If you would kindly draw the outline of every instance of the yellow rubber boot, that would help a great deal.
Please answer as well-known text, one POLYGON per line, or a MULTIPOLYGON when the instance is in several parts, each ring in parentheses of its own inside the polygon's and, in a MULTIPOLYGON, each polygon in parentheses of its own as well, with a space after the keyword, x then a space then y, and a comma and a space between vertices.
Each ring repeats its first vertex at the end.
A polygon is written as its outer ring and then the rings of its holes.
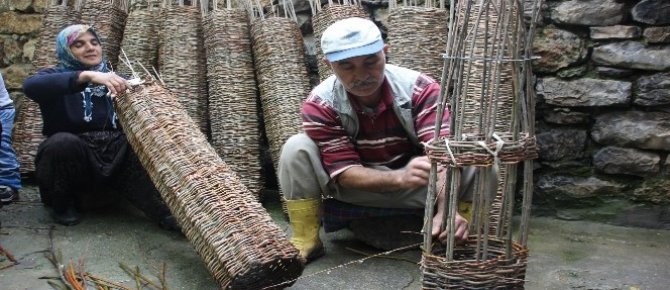
POLYGON ((300 254, 308 263, 324 255, 325 251, 322 243, 319 237, 320 223, 320 213, 321 199, 302 199, 300 200, 286 200, 286 205, 288 212, 289 220, 293 231, 293 235, 290 241, 300 252, 300 254))
POLYGON ((468 201, 460 201, 458 204, 458 211, 460 215, 464 218, 470 223, 472 222, 472 214, 473 216, 472 207, 472 202, 468 201))

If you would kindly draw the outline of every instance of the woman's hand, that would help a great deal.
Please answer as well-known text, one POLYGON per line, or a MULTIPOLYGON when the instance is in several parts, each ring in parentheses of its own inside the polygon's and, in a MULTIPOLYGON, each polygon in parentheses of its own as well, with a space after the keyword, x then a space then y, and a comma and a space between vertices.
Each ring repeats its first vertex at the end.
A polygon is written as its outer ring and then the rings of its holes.
POLYGON ((127 89, 128 85, 127 80, 117 75, 113 72, 106 73, 94 71, 82 71, 79 76, 79 82, 82 83, 90 82, 94 84, 106 86, 111 94, 114 95, 123 92, 127 89))

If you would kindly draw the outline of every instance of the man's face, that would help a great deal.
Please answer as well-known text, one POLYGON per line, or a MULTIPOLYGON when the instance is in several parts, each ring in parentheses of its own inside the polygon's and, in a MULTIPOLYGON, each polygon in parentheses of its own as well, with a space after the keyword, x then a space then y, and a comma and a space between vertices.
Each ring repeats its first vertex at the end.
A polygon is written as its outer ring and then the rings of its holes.
POLYGON ((330 63, 331 67, 338 78, 343 84, 346 90, 355 96, 362 97, 370 96, 376 93, 381 86, 384 80, 385 55, 386 45, 383 50, 375 54, 355 57, 330 63))
POLYGON ((96 37, 90 32, 86 32, 80 36, 70 45, 70 49, 74 57, 80 62, 87 67, 92 67, 98 65, 102 60, 102 48, 100 43, 96 37))

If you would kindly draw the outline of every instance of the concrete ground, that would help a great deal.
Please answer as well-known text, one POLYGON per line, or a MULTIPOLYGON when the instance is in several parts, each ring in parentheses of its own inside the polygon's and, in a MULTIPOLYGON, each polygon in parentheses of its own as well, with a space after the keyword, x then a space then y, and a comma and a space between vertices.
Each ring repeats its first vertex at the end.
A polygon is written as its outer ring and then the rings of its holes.
MULTIPOLYGON (((136 288, 134 280, 120 268, 120 263, 138 268, 147 276, 155 280, 162 266, 166 267, 165 275, 168 289, 219 289, 186 238, 178 233, 164 231, 127 205, 121 205, 85 215, 81 224, 68 227, 53 224, 47 212, 40 202, 35 186, 28 185, 21 194, 23 200, 0 208, 0 245, 19 262, 11 267, 8 258, 0 256, 0 277, 0 290, 25 289, 53 289, 47 281, 56 281, 57 271, 45 256, 51 246, 62 254, 63 260, 83 264, 83 268, 89 273, 136 288)), ((532 219, 529 241, 530 255, 528 264, 526 289, 670 289, 670 231, 615 226, 583 221, 566 221, 538 217, 532 219)), ((421 289, 421 272, 418 265, 420 251, 416 249, 391 254, 384 258, 372 258, 359 262, 365 255, 380 252, 355 240, 350 231, 344 231, 322 235, 328 252, 326 256, 308 265, 302 276, 290 289, 421 289)), ((288 231, 288 226, 277 203, 267 203, 266 207, 280 227, 288 231)))

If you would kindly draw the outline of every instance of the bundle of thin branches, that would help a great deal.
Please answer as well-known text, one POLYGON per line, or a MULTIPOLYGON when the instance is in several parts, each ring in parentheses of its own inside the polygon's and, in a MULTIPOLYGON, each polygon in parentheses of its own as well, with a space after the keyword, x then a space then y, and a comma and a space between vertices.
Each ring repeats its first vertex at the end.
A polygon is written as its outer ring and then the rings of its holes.
MULTIPOLYGON (((141 68, 136 64, 139 63, 148 68, 153 67, 157 67, 158 47, 158 34, 159 24, 158 20, 160 9, 159 0, 132 0, 131 3, 121 43, 121 49, 126 55, 133 66, 133 70, 137 71, 141 68)), ((130 73, 131 69, 123 65, 119 65, 118 71, 125 73, 130 73)))
MULTIPOLYGON (((38 146, 45 138, 42 133, 42 117, 38 104, 25 97, 21 97, 16 103, 17 112, 13 132, 13 144, 20 167, 21 173, 35 172, 35 166, 34 161, 37 151, 38 146)), ((35 46, 34 57, 32 63, 36 69, 41 69, 52 66, 57 64, 55 40, 58 33, 64 28, 79 21, 79 12, 71 6, 68 6, 66 0, 54 0, 49 2, 48 6, 45 12, 40 32, 35 46)))
POLYGON ((207 91, 206 60, 203 39, 203 34, 201 21, 202 17, 200 9, 197 5, 197 1, 193 1, 193 5, 171 4, 166 5, 161 11, 160 16, 161 29, 159 31, 158 65, 160 74, 167 87, 174 92, 203 133, 208 134, 207 98, 207 91))
POLYGON ((259 88, 266 133, 274 166, 277 166, 282 146, 288 138, 302 131, 302 119, 300 113, 302 104, 310 89, 310 84, 305 64, 305 54, 303 40, 296 18, 291 1, 287 0, 283 2, 285 13, 284 17, 279 16, 267 17, 257 9, 251 24, 251 34, 257 79, 259 88))
POLYGON ((117 111, 129 141, 168 206, 179 222, 184 233, 204 261, 208 269, 221 288, 244 289, 259 289, 294 279, 302 273, 303 267, 302 258, 263 207, 242 183, 231 167, 224 162, 191 120, 182 106, 171 92, 154 82, 148 81, 144 84, 116 97, 117 111))
POLYGON ((120 46, 123 36, 125 24, 127 16, 127 6, 125 0, 76 0, 77 4, 80 10, 81 20, 82 23, 94 26, 103 44, 104 54, 113 68, 116 68, 120 50, 120 46))
POLYGON ((435 5, 429 0, 420 6, 413 2, 408 3, 404 0, 404 5, 399 6, 393 1, 389 1, 389 12, 387 30, 387 40, 391 48, 389 62, 404 67, 419 71, 439 80, 442 74, 443 61, 442 56, 446 48, 448 11, 444 8, 443 0, 439 5, 435 5))
POLYGON ((324 55, 321 49, 321 45, 320 40, 323 33, 328 26, 339 20, 354 17, 369 19, 369 13, 361 5, 360 1, 354 0, 342 0, 335 4, 333 0, 328 0, 327 7, 323 8, 320 0, 309 0, 313 16, 312 21, 312 27, 313 27, 319 77, 321 81, 332 75, 332 69, 322 61, 324 55))
POLYGON ((236 171, 245 186, 256 196, 260 196, 263 186, 260 141, 260 110, 254 70, 254 63, 251 47, 249 16, 248 11, 239 3, 232 4, 229 0, 226 7, 219 7, 215 0, 212 9, 205 15, 203 24, 205 44, 207 59, 207 75, 209 87, 209 111, 211 135, 211 143, 221 157, 230 167, 236 171))

